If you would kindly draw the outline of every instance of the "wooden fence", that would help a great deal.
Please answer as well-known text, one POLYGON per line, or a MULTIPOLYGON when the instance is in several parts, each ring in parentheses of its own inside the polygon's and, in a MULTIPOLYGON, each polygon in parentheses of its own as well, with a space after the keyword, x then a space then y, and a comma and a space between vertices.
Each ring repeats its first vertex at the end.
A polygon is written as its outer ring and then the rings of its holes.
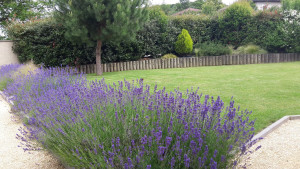
MULTIPOLYGON (((153 59, 140 61, 136 61, 122 62, 102 64, 103 72, 112 72, 132 70, 145 70, 158 69, 181 68, 191 67, 210 66, 233 65, 253 64, 270 63, 289 62, 300 61, 300 53, 283 53, 279 54, 254 54, 232 55, 215 56, 201 57, 190 57, 171 59, 153 59)), ((91 64, 89 65, 80 65, 79 72, 90 74, 89 73, 96 73, 96 64, 91 64)))

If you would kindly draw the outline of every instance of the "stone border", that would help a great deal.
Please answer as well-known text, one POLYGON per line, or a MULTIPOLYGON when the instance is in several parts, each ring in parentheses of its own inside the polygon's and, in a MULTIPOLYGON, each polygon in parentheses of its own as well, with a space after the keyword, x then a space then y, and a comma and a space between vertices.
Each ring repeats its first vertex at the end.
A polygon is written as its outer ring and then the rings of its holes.
POLYGON ((254 136, 251 141, 253 141, 257 139, 265 137, 269 134, 275 130, 279 127, 286 122, 290 120, 300 120, 300 115, 293 115, 289 116, 285 116, 280 119, 269 126, 254 136))

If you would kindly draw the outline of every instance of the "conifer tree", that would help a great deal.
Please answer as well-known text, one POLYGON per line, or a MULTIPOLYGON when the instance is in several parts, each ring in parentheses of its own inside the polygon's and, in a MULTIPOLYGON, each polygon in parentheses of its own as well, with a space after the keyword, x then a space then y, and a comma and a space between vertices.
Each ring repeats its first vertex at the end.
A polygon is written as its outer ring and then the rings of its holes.
POLYGON ((146 9, 148 0, 56 0, 55 3, 56 11, 55 16, 67 29, 66 37, 73 42, 87 43, 91 44, 97 41, 96 54, 97 75, 102 75, 101 58, 101 49, 103 41, 117 41, 134 37, 135 32, 143 25, 141 24, 147 20, 147 11, 146 9))
POLYGON ((175 44, 175 49, 176 53, 183 55, 191 53, 193 49, 193 43, 192 39, 190 35, 186 29, 182 29, 182 31, 180 35, 179 33, 177 40, 175 44))

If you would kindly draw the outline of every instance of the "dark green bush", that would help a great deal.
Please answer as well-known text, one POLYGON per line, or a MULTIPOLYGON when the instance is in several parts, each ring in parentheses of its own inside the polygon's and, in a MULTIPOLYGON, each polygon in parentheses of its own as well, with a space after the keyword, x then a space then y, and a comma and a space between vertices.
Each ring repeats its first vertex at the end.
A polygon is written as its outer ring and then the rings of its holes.
POLYGON ((204 43, 199 43, 195 45, 195 52, 196 56, 217 56, 231 54, 231 52, 230 48, 219 43, 210 42, 206 42, 204 43))
POLYGON ((193 42, 191 37, 186 29, 182 29, 181 35, 180 33, 178 36, 178 38, 175 44, 175 49, 176 53, 181 54, 188 54, 192 52, 193 48, 193 42))
POLYGON ((8 35, 14 40, 14 44, 13 48, 14 52, 18 54, 18 57, 21 62, 26 62, 32 59, 35 64, 44 64, 46 67, 51 66, 61 66, 80 64, 86 64, 93 63, 95 59, 94 52, 94 47, 89 47, 85 45, 77 45, 73 44, 64 38, 65 29, 62 25, 58 25, 53 19, 47 18, 49 19, 37 20, 32 20, 24 24, 16 22, 10 24, 8 28, 8 35))
POLYGON ((251 18, 253 10, 248 1, 239 1, 230 6, 225 10, 224 15, 220 18, 218 31, 219 39, 225 44, 230 44, 236 47, 241 44, 244 39, 246 38, 247 34, 243 33, 248 30, 247 24, 251 18))

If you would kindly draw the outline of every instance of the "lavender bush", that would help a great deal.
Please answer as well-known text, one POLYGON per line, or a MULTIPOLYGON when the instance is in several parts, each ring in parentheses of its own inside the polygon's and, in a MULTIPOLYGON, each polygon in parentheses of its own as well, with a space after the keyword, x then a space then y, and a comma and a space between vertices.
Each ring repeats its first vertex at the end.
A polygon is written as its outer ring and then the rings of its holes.
POLYGON ((160 168, 228 168, 236 166, 239 159, 253 144, 251 140, 254 134, 254 121, 249 120, 250 111, 241 111, 235 107, 233 99, 226 109, 220 97, 215 98, 198 94, 198 90, 188 90, 184 93, 177 90, 167 93, 165 89, 158 90, 156 85, 151 91, 150 86, 144 84, 142 79, 134 82, 120 81, 116 84, 110 85, 106 84, 104 80, 96 81, 89 83, 84 75, 76 75, 72 72, 61 69, 39 69, 34 73, 26 76, 8 86, 4 91, 6 95, 12 96, 15 104, 13 108, 15 112, 21 112, 20 114, 26 121, 25 126, 17 136, 24 144, 24 150, 33 150, 43 147, 56 155, 65 165, 77 168, 160 168))
POLYGON ((7 65, 4 65, 0 67, 0 90, 1 90, 6 87, 9 82, 12 82, 12 76, 15 71, 17 71, 17 69, 22 65, 18 64, 11 64, 7 65))

